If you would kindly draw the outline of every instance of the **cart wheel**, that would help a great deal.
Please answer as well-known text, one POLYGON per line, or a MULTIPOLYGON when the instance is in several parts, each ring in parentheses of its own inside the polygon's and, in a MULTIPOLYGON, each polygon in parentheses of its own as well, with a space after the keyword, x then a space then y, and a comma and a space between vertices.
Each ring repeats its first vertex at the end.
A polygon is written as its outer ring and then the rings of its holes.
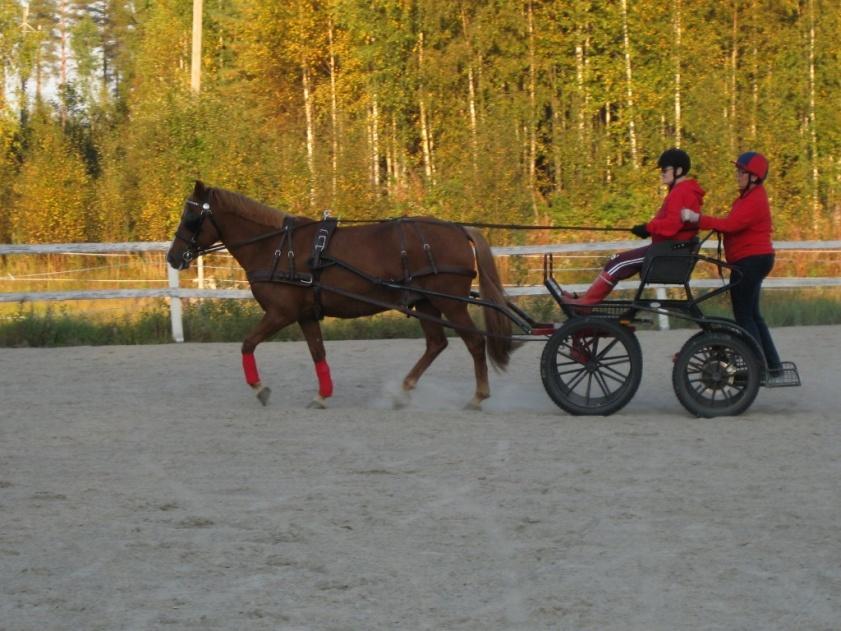
POLYGON ((580 318, 576 317, 568 321, 554 333, 545 346, 541 360, 541 374, 545 389, 553 401, 564 410, 573 415, 609 415, 621 409, 633 396, 638 388, 642 372, 642 356, 638 340, 632 331, 615 321, 588 317, 580 318))
POLYGON ((757 394, 760 383, 760 364, 754 352, 745 342, 730 334, 701 332, 687 341, 677 356, 673 370, 673 385, 677 398, 690 413, 700 417, 731 416, 741 414, 751 405, 757 394))

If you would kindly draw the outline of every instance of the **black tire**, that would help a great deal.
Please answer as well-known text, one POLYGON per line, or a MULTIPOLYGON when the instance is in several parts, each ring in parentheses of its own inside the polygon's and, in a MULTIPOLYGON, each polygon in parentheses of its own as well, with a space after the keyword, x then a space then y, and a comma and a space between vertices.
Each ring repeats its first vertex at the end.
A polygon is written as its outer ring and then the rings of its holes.
POLYGON ((610 415, 624 407, 638 389, 642 372, 642 356, 639 343, 633 331, 615 321, 590 317, 570 319, 551 336, 544 349, 541 360, 541 376, 548 395, 560 408, 573 415, 610 415))
POLYGON ((702 332, 689 339, 678 354, 673 369, 673 385, 676 396, 684 407, 693 415, 707 418, 738 415, 748 409, 755 399, 759 388, 761 375, 760 362, 755 352, 746 342, 731 334, 718 332, 702 332))

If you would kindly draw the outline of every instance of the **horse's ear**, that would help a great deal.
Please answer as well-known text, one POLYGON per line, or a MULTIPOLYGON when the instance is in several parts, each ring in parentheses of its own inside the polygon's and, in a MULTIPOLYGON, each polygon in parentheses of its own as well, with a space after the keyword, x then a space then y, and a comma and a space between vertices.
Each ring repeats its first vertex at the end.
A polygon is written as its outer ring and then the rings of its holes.
POLYGON ((205 184, 201 180, 196 180, 194 189, 192 197, 197 200, 203 198, 205 194, 206 188, 205 184))

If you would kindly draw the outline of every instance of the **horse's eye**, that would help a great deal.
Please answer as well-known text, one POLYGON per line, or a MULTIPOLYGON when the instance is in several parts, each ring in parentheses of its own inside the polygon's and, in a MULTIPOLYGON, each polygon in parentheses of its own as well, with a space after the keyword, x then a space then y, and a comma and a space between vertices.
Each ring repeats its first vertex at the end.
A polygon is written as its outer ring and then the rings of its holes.
POLYGON ((198 230, 200 226, 201 222, 201 216, 192 214, 184 219, 184 227, 189 230, 194 232, 198 230))

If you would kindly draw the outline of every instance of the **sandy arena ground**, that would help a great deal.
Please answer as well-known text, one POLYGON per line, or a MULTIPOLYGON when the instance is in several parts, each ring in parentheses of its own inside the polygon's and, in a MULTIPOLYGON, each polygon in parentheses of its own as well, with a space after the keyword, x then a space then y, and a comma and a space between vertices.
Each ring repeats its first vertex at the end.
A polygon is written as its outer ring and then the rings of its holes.
POLYGON ((841 629, 841 425, 837 402, 841 384, 841 326, 775 330, 782 356, 799 364, 803 388, 762 390, 752 408, 740 418, 690 419, 671 392, 671 359, 690 332, 641 332, 645 369, 639 393, 623 411, 607 419, 565 416, 545 395, 539 376, 540 343, 517 350, 508 374, 492 376, 493 397, 482 414, 460 410, 472 393, 472 367, 462 343, 456 339, 427 374, 408 409, 390 410, 391 393, 420 353, 423 341, 332 342, 327 345, 337 391, 327 411, 304 410, 315 389, 314 371, 303 343, 266 343, 256 352, 262 375, 274 391, 268 407, 262 407, 242 381, 238 344, 0 350, 0 630, 185 629, 437 630, 441 629, 744 630, 841 629))

